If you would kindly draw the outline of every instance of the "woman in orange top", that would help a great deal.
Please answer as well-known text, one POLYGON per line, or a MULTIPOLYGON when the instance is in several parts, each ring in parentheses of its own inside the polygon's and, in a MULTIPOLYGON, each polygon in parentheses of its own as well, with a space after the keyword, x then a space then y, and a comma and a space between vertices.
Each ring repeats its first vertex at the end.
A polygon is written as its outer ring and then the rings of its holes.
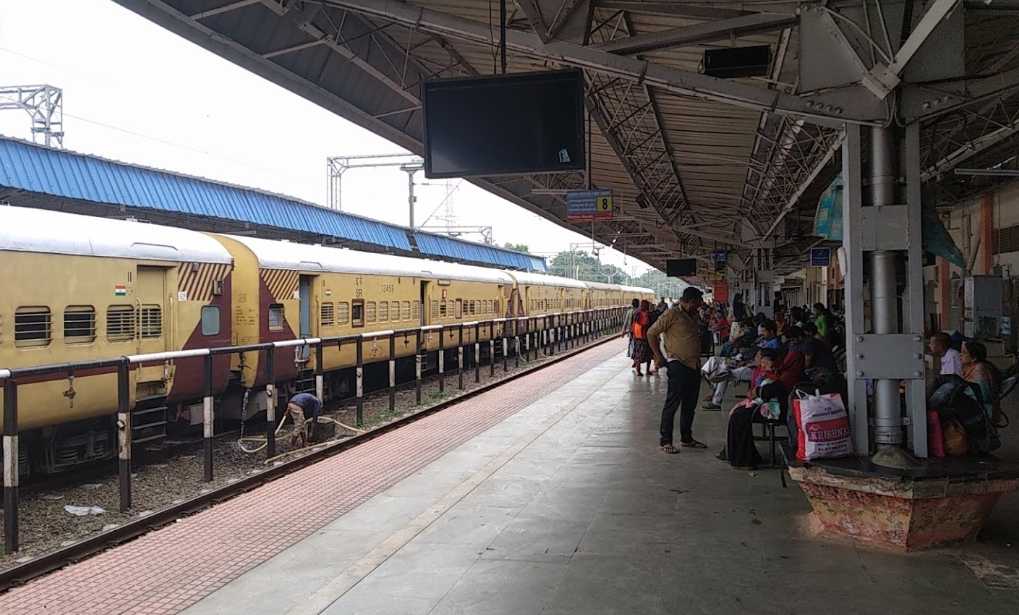
POLYGON ((632 348, 631 357, 633 361, 632 366, 638 376, 642 376, 641 365, 648 362, 648 374, 654 374, 650 364, 653 355, 647 340, 647 330, 650 326, 651 320, 649 301, 643 300, 633 319, 631 327, 631 338, 632 348))

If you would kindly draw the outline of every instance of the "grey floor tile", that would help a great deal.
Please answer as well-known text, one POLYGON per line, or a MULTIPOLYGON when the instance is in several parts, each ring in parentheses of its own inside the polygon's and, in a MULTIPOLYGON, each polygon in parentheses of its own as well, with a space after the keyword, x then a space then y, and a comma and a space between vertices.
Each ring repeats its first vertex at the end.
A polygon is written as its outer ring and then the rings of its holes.
POLYGON ((505 527, 486 549, 482 557, 486 559, 503 559, 537 561, 565 561, 572 557, 580 544, 588 528, 588 523, 569 519, 542 517, 526 517, 520 516, 505 527))
POLYGON ((342 597, 321 613, 325 615, 425 615, 430 612, 437 601, 436 599, 407 596, 395 596, 385 592, 372 594, 362 593, 342 597))
POLYGON ((516 615, 540 613, 552 598, 568 567, 562 563, 496 560, 479 562, 467 572, 450 592, 440 600, 430 615, 516 615))

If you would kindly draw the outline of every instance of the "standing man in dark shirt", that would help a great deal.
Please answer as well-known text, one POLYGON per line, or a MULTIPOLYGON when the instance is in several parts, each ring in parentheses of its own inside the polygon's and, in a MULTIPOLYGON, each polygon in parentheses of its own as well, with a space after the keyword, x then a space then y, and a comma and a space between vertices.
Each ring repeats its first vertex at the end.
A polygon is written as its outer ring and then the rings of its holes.
POLYGON ((741 293, 737 293, 734 297, 732 307, 734 320, 741 321, 748 317, 741 293))

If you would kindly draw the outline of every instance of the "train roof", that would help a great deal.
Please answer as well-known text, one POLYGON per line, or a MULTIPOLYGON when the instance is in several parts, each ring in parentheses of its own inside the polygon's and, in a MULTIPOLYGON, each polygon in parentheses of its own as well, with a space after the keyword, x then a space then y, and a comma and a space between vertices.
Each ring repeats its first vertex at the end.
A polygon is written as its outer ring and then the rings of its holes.
POLYGON ((230 238, 241 243, 253 253, 262 268, 317 272, 353 273, 437 279, 450 279, 512 285, 514 279, 501 270, 447 262, 374 253, 299 243, 229 235, 230 238))
POLYGON ((535 273, 516 271, 507 271, 519 284, 530 285, 552 286, 572 288, 586 288, 586 283, 576 280, 557 276, 535 273))
POLYGON ((231 255, 221 244, 203 233, 173 227, 39 209, 9 206, 0 206, 0 251, 16 251, 162 261, 191 262, 232 263, 231 255))
POLYGON ((655 294, 653 290, 648 288, 628 286, 623 286, 622 289, 625 292, 635 293, 642 294, 655 294))

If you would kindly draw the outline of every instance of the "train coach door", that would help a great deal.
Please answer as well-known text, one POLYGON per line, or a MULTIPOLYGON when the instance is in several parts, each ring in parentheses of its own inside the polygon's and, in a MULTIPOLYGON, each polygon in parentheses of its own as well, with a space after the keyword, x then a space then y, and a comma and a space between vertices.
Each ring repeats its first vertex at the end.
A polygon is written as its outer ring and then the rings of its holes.
MULTIPOLYGON (((136 322, 135 338, 137 342, 137 352, 143 354, 161 352, 169 350, 166 311, 167 296, 166 287, 166 268, 138 266, 136 273, 136 281, 134 287, 136 322)), ((138 381, 157 381, 163 379, 164 371, 161 365, 142 367, 138 373, 138 381)), ((125 327, 125 322, 107 322, 107 329, 125 327)))
MULTIPOLYGON (((298 337, 305 338, 313 337, 312 320, 313 285, 315 276, 307 276, 303 275, 299 277, 299 328, 298 337)), ((300 361, 307 361, 310 355, 310 349, 306 347, 298 347, 298 355, 296 358, 300 361)))
POLYGON ((421 304, 420 317, 420 325, 425 326, 431 321, 431 317, 429 316, 430 306, 428 299, 428 293, 427 291, 428 281, 420 281, 420 300, 421 304))

